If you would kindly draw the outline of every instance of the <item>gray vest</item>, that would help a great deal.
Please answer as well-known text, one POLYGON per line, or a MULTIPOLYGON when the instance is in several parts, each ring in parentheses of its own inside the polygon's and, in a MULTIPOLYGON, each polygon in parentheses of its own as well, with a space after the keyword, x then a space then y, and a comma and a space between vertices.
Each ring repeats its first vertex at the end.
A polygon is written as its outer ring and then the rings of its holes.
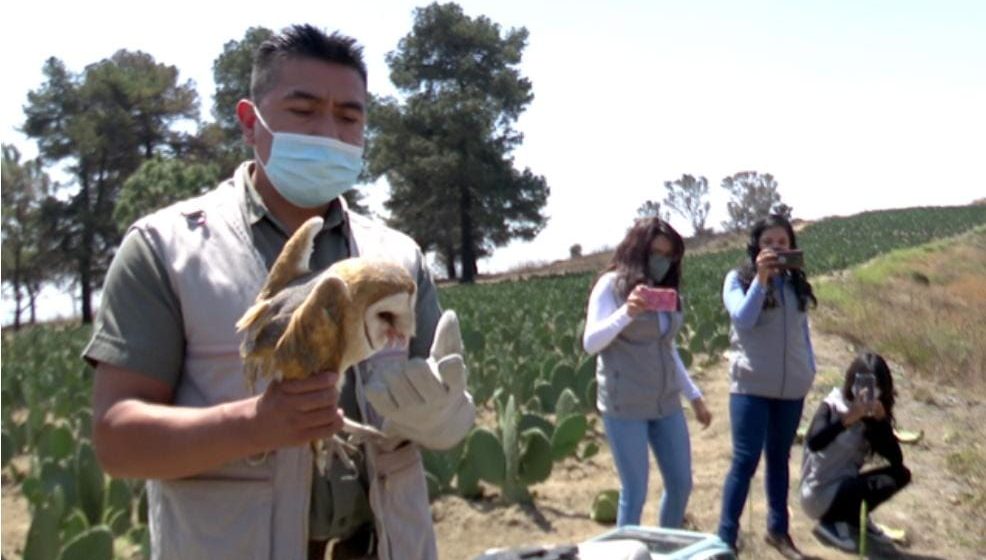
POLYGON ((796 294, 789 282, 784 282, 784 305, 762 309, 755 325, 748 329, 739 329, 731 324, 730 333, 731 338, 730 367, 731 392, 780 399, 803 399, 812 385, 815 374, 811 363, 804 328, 805 312, 798 310, 796 294))
POLYGON ((598 385, 597 404, 600 413, 616 417, 634 419, 652 419, 666 416, 680 409, 680 388, 677 382, 675 361, 672 353, 676 335, 682 325, 682 314, 677 312, 669 314, 670 323, 666 333, 661 334, 658 312, 644 312, 633 319, 608 346, 601 351, 598 356, 596 377, 598 385))
MULTIPOLYGON (((804 449, 800 493, 801 503, 805 513, 814 519, 819 519, 830 507, 837 493, 839 485, 842 481, 857 476, 864 462, 870 446, 864 435, 864 424, 860 422, 851 426, 838 435, 828 446, 814 453, 805 444, 804 449)), ((840 388, 835 388, 826 398, 824 402, 842 415, 848 413, 848 405, 845 401, 840 388)))
MULTIPOLYGON (((200 407, 250 397, 245 385, 239 353, 240 337, 233 324, 251 304, 268 274, 237 201, 244 195, 246 164, 242 165, 231 180, 200 197, 175 204, 139 221, 134 227, 140 229, 168 267, 169 280, 180 301, 187 345, 182 374, 175 391, 174 405, 200 407)), ((278 450, 260 457, 231 462, 213 471, 177 480, 151 480, 147 482, 152 559, 306 559, 313 460, 310 448, 306 445, 278 450)), ((437 554, 422 463, 417 447, 409 444, 390 452, 367 442, 364 448, 370 482, 369 499, 375 515, 379 558, 437 558, 437 554)), ((351 253, 399 261, 416 277, 423 261, 415 244, 408 237, 346 211, 351 253)), ((356 395, 364 417, 373 422, 379 420, 364 400, 363 383, 372 370, 372 360, 356 365, 356 395)), ((267 382, 258 379, 258 392, 263 390, 267 382)))

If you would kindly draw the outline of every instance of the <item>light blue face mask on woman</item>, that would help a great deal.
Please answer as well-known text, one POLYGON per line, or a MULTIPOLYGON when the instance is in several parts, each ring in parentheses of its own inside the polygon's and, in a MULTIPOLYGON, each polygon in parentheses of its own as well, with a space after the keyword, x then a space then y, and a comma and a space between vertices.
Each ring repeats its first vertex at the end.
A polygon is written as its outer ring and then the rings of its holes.
POLYGON ((256 161, 263 169, 267 177, 280 194, 293 205, 304 208, 312 208, 324 205, 353 187, 362 168, 362 147, 349 144, 333 138, 319 136, 272 131, 254 104, 254 112, 262 126, 270 132, 273 138, 268 160, 265 164, 257 153, 256 161))
POLYGON ((646 273, 648 278, 657 283, 664 279, 672 265, 672 260, 663 255, 657 254, 651 254, 648 256, 647 269, 646 273))

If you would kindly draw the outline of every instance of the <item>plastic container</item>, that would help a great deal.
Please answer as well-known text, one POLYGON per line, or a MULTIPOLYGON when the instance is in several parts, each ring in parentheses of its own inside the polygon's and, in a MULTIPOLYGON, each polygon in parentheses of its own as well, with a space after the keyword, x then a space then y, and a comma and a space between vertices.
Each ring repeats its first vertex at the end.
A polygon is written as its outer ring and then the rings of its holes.
POLYGON ((624 526, 575 545, 541 546, 506 549, 492 549, 473 560, 735 560, 736 556, 718 536, 704 533, 644 526, 624 526))
POLYGON ((587 541, 593 543, 633 540, 644 544, 652 560, 733 560, 737 557, 717 535, 682 530, 643 526, 624 526, 603 534, 587 541))

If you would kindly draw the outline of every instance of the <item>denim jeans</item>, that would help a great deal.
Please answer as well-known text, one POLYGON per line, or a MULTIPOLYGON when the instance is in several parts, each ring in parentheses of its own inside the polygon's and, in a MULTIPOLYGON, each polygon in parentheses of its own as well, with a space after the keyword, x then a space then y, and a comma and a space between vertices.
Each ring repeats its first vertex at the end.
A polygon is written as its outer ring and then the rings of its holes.
POLYGON ((766 458, 766 469, 765 482, 768 507, 767 529, 771 534, 781 535, 789 533, 789 521, 787 503, 789 484, 789 464, 790 450, 800 421, 804 399, 788 400, 732 393, 729 402, 733 450, 732 464, 724 482, 722 507, 718 534, 722 540, 735 548, 739 527, 739 522, 748 495, 750 482, 756 470, 762 451, 766 458))
POLYGON ((642 511, 647 495, 649 469, 648 444, 653 451, 664 482, 664 492, 660 502, 659 525, 663 527, 680 528, 683 522, 686 507, 692 487, 690 441, 684 411, 680 409, 662 418, 641 420, 625 419, 604 415, 603 421, 621 483, 617 522, 618 526, 629 525, 639 525, 642 511))

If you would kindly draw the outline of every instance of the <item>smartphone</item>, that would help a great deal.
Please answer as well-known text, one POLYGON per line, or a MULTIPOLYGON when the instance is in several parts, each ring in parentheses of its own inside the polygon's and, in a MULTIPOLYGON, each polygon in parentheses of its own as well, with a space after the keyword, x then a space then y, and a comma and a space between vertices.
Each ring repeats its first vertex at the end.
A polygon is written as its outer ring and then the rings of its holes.
POLYGON ((778 265, 782 268, 787 269, 798 269, 803 268, 804 260, 803 251, 799 249, 791 249, 793 250, 780 251, 776 251, 778 265))
POLYGON ((654 288, 643 286, 641 292, 642 297, 644 300, 646 309, 652 311, 677 311, 678 307, 678 295, 676 290, 671 288, 654 288))
POLYGON ((856 398, 861 402, 871 402, 875 393, 876 382, 875 375, 867 372, 857 372, 855 375, 852 391, 856 398))

